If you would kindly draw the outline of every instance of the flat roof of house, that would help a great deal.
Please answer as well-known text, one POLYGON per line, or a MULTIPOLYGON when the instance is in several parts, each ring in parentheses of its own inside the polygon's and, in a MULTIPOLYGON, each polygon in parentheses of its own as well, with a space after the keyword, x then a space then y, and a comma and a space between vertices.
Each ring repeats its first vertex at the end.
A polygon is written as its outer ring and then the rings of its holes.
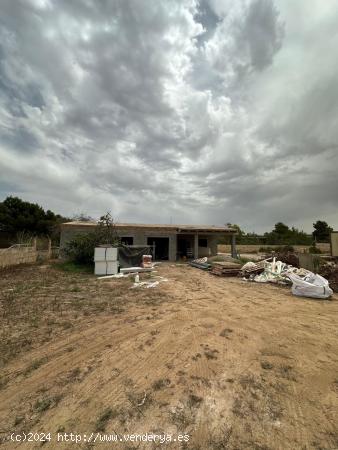
MULTIPOLYGON (((232 234, 237 232, 237 230, 232 228, 209 225, 191 225, 169 224, 147 224, 125 223, 115 223, 116 228, 125 229, 159 229, 164 230, 188 232, 188 231, 197 232, 199 231, 204 232, 215 232, 230 233, 232 234)), ((75 221, 71 222, 67 222, 60 225, 63 227, 92 227, 97 226, 97 222, 90 222, 75 221)))

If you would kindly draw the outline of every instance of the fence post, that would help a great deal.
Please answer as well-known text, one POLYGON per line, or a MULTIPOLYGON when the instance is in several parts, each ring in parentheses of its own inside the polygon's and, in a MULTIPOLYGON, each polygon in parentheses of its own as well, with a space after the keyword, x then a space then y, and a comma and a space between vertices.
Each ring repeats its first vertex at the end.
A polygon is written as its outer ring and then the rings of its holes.
POLYGON ((48 239, 48 246, 47 259, 49 260, 51 258, 52 254, 51 244, 51 240, 49 236, 48 239))
POLYGON ((35 236, 33 239, 33 245, 32 245, 34 250, 36 251, 37 249, 37 239, 35 236))

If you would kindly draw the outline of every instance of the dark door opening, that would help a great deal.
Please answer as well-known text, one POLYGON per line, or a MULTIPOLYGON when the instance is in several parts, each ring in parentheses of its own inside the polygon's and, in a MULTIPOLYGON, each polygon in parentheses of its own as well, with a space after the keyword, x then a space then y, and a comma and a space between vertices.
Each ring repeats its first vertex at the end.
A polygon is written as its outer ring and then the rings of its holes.
POLYGON ((192 258, 193 256, 193 245, 194 241, 193 240, 193 236, 189 236, 187 235, 185 236, 178 236, 177 239, 177 255, 179 259, 182 258, 192 258))
POLYGON ((123 237, 121 237, 121 243, 125 245, 129 245, 132 246, 133 244, 133 237, 125 236, 123 237))
POLYGON ((154 259, 157 260, 168 260, 169 258, 169 238, 159 237, 148 237, 147 240, 147 244, 151 246, 155 245, 155 252, 154 259))

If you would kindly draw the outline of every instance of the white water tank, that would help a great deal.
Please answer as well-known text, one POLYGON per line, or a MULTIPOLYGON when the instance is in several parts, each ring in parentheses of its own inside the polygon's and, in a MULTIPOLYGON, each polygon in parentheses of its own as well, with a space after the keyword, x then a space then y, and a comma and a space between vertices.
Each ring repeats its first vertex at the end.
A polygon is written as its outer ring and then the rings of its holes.
POLYGON ((113 247, 97 247, 99 248, 95 248, 94 257, 94 261, 117 261, 117 253, 118 249, 113 247))
POLYGON ((110 275, 117 274, 119 265, 117 257, 118 255, 118 249, 113 247, 99 247, 95 249, 94 253, 95 271, 95 275, 110 275))

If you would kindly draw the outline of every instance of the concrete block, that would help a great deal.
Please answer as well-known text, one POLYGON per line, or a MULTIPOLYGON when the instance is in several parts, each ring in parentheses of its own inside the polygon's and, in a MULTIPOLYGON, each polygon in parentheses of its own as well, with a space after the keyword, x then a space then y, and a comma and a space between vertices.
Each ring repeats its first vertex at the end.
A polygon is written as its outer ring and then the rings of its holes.
POLYGON ((110 275, 117 274, 118 272, 118 262, 116 261, 95 261, 95 275, 110 275))

